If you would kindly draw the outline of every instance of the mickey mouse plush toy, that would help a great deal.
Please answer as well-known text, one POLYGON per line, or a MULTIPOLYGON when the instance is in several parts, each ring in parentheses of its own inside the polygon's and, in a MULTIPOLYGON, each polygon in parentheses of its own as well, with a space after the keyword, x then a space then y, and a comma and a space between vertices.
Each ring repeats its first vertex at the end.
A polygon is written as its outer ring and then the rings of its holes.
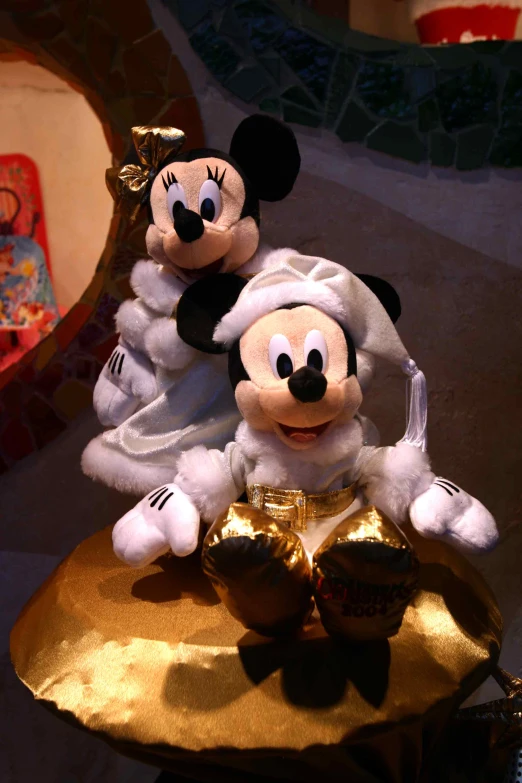
POLYGON ((399 527, 409 517, 420 535, 445 539, 467 551, 487 551, 497 542, 495 521, 485 507, 459 487, 432 474, 426 452, 426 401, 424 377, 407 353, 389 316, 397 317, 401 306, 392 287, 371 277, 363 280, 335 263, 294 253, 247 282, 234 275, 217 275, 194 284, 182 296, 177 309, 178 333, 187 344, 210 354, 228 353, 229 376, 242 419, 235 436, 222 451, 198 445, 184 452, 171 467, 172 480, 154 490, 117 523, 112 533, 117 556, 133 566, 145 565, 170 549, 178 556, 190 554, 198 546, 201 520, 210 526, 203 544, 202 565, 229 611, 248 628, 270 637, 287 633, 306 623, 314 598, 326 631, 352 639, 380 639, 397 633, 407 605, 416 589, 418 565, 414 550, 399 527), (404 438, 393 447, 379 447, 375 427, 357 412, 363 399, 357 358, 365 353, 384 358, 401 367, 408 376, 410 388, 409 422, 404 438), (237 502, 246 489, 248 503, 237 502))
MULTIPOLYGON (((252 115, 240 123, 233 136, 229 154, 208 148, 181 152, 185 137, 181 130, 165 127, 136 127, 131 131, 139 160, 107 171, 107 183, 119 209, 134 220, 142 206, 147 205, 150 223, 145 241, 152 260, 137 261, 131 276, 131 285, 138 298, 122 303, 115 320, 120 336, 119 344, 102 371, 94 391, 94 406, 102 424, 113 428, 91 442, 83 454, 82 466, 87 475, 122 490, 140 495, 170 477, 173 457, 197 443, 222 446, 232 437, 239 419, 222 357, 203 354, 180 340, 176 326, 176 305, 188 285, 211 274, 235 272, 247 278, 274 263, 287 251, 259 247, 260 201, 280 201, 291 191, 301 165, 296 139, 290 129, 270 116, 252 115)), ((216 308, 228 305, 216 300, 216 308)))

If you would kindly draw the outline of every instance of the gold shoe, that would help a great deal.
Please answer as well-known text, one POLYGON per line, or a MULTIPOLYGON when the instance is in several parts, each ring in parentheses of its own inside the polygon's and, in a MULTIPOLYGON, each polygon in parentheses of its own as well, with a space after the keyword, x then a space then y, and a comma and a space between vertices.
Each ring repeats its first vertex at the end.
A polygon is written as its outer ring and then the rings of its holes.
POLYGON ((202 566, 221 599, 232 615, 247 628, 266 636, 283 635, 297 630, 307 619, 313 608, 311 577, 311 567, 300 539, 293 531, 264 512, 245 503, 234 503, 211 527, 204 541, 202 556, 202 566))
POLYGON ((315 553, 313 560, 313 581, 315 598, 323 625, 329 634, 355 640, 371 640, 388 638, 396 634, 400 628, 405 610, 417 587, 419 563, 413 548, 401 530, 387 517, 374 506, 367 506, 344 519, 332 532, 315 553))

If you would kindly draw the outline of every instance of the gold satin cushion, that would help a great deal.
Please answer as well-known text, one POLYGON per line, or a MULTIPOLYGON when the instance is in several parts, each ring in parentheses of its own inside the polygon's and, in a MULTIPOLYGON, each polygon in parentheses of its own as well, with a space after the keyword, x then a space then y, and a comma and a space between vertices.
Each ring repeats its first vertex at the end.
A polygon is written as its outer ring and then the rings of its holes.
POLYGON ((421 562, 419 590, 407 608, 400 632, 390 640, 356 645, 339 645, 327 635, 316 617, 295 640, 273 641, 245 631, 219 600, 200 568, 199 553, 186 559, 164 558, 137 572, 117 560, 112 551, 110 528, 87 539, 66 558, 25 607, 11 634, 11 656, 18 675, 40 702, 81 728, 92 731, 121 752, 202 781, 251 782, 261 778, 312 783, 325 779, 355 783, 413 783, 451 713, 488 675, 498 657, 501 637, 501 619, 495 598, 481 577, 465 558, 441 542, 426 541, 409 528, 406 532, 421 562))

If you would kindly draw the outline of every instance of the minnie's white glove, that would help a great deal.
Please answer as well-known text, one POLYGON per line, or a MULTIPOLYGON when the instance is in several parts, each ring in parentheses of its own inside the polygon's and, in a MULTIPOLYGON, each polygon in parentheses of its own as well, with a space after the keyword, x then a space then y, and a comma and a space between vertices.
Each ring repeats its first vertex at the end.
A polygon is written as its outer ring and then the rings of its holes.
POLYGON ((409 507, 410 518, 414 528, 425 537, 446 540, 457 548, 469 553, 487 552, 495 546, 498 540, 498 532, 495 521, 487 509, 476 499, 454 484, 438 476, 428 489, 414 500, 409 507))
POLYGON ((114 551, 117 557, 131 566, 140 567, 147 565, 170 549, 176 556, 185 556, 190 554, 197 548, 200 520, 199 512, 185 493, 175 484, 167 484, 155 490, 148 495, 116 523, 112 535, 114 551))
POLYGON ((94 407, 101 424, 105 426, 118 426, 133 414, 141 403, 146 404, 153 401, 158 393, 154 369, 149 358, 121 341, 105 365, 99 377, 94 390, 93 401, 94 407))

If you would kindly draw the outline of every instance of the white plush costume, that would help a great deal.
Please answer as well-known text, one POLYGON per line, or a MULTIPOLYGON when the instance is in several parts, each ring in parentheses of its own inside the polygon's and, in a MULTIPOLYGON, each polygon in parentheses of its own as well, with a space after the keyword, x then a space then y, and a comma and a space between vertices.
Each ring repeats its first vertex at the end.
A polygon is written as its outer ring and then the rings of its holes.
MULTIPOLYGON (((200 519, 209 524, 243 493, 245 487, 258 484, 313 493, 332 491, 357 482, 358 492, 354 504, 341 515, 346 516, 364 503, 372 503, 399 525, 409 517, 421 535, 446 539, 468 551, 486 551, 496 543, 497 532, 494 520, 484 506, 455 485, 433 475, 426 452, 426 401, 424 377, 409 357, 385 309, 374 294, 353 274, 331 262, 288 252, 277 265, 265 269, 245 286, 235 306, 224 316, 214 332, 215 340, 229 347, 261 318, 290 303, 309 304, 330 316, 348 331, 360 355, 376 355, 401 366, 410 379, 410 413, 406 436, 394 447, 378 447, 378 434, 370 422, 357 415, 348 423, 336 425, 305 450, 292 450, 273 432, 256 431, 246 420, 239 425, 235 438, 222 451, 198 446, 182 454, 170 465, 171 481, 150 494, 116 524, 113 535, 115 553, 131 565, 142 566, 170 548, 176 555, 187 555, 197 547, 200 519)), ((301 536, 310 555, 340 520, 333 518, 310 525, 301 536)))
MULTIPOLYGON (((199 444, 221 448, 232 439, 240 418, 228 377, 226 356, 204 354, 185 344, 178 336, 175 318, 171 317, 187 285, 171 271, 152 260, 136 262, 131 277, 131 285, 137 298, 122 303, 116 317, 117 329, 120 335, 119 345, 102 370, 94 391, 94 407, 102 425, 112 427, 89 443, 82 456, 82 469, 88 476, 124 492, 140 495, 171 479, 175 460, 184 451, 199 444)), ((236 271, 240 275, 253 275, 294 253, 291 249, 271 249, 263 245, 249 261, 236 271)))

